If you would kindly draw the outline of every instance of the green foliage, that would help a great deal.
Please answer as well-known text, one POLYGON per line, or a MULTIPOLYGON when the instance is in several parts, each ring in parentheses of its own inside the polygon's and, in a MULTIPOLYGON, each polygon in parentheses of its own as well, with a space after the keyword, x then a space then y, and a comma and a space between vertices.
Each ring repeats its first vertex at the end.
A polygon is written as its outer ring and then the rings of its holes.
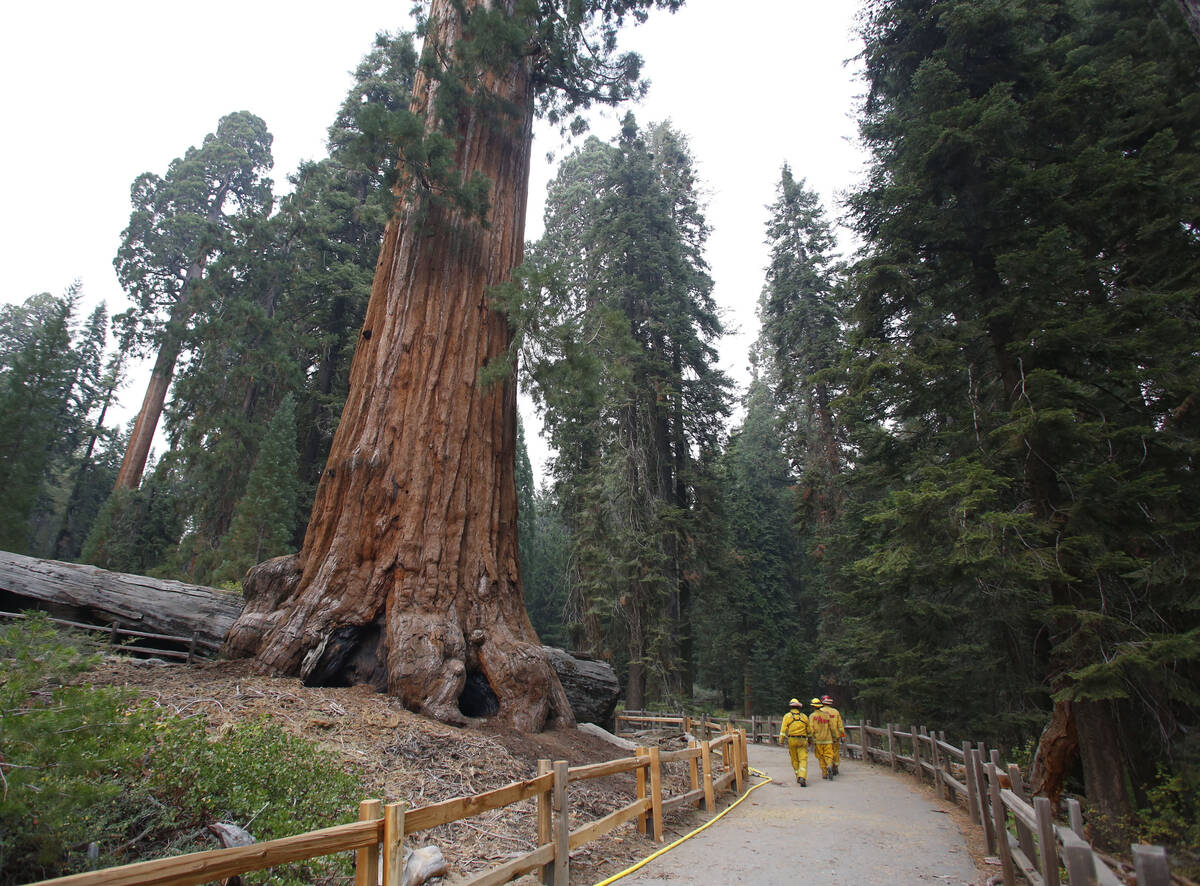
POLYGON ((83 546, 81 561, 106 569, 137 574, 150 574, 165 561, 169 550, 176 544, 183 530, 184 521, 177 504, 177 477, 161 465, 135 490, 120 488, 113 491, 98 514, 83 546))
POLYGON ((226 559, 213 576, 216 581, 230 581, 238 579, 255 563, 289 552, 296 518, 298 483, 294 400, 290 394, 285 396, 268 428, 244 494, 237 506, 229 533, 222 545, 222 552, 226 559))
POLYGON ((1145 791, 1145 799, 1136 813, 1133 828, 1136 842, 1170 847, 1172 859, 1172 871, 1186 877, 1195 877, 1200 870, 1200 770, 1194 765, 1173 772, 1160 764, 1155 782, 1145 791))
POLYGON ((82 290, 76 282, 61 299, 46 295, 34 296, 21 306, 8 306, 0 316, 0 480, 7 491, 0 503, 0 548, 37 555, 52 554, 58 549, 63 527, 71 520, 78 527, 86 527, 96 508, 95 498, 85 494, 85 472, 93 466, 94 441, 104 434, 93 425, 97 411, 102 416, 109 392, 101 366, 109 322, 103 306, 98 307, 84 324, 76 326, 75 313, 82 290))
MULTIPOLYGON (((874 158, 868 181, 850 200, 866 248, 853 279, 855 375, 840 404, 852 422, 855 463, 845 521, 838 527, 836 605, 849 615, 835 650, 857 675, 867 707, 943 724, 954 718, 1007 744, 1025 740, 1053 696, 1101 701, 1145 778, 1195 724, 1198 625, 1188 577, 1196 572, 1196 486, 1191 475, 1198 439, 1188 403, 1200 380, 1194 274, 1200 250, 1193 228, 1200 158, 1194 76, 1200 56, 1173 3, 891 0, 874 4, 864 25, 868 85, 861 130, 874 158), (968 689, 984 682, 1007 688, 993 708, 968 689)), ((1122 751, 1109 734, 1081 731, 1079 740, 1120 768, 1122 751)), ((1112 815, 1122 814, 1123 797, 1094 798, 1112 815)))
MULTIPOLYGON (((100 866, 121 864, 154 856, 212 848, 211 841, 195 842, 207 824, 226 820, 247 827, 262 841, 352 820, 360 784, 323 751, 265 721, 237 725, 213 740, 202 719, 165 717, 161 710, 138 704, 128 691, 74 684, 95 660, 77 640, 59 633, 44 617, 31 613, 29 619, 0 628, 0 702, 6 715, 0 719, 0 769, 4 799, 0 807, 0 883, 13 884, 87 869, 86 848, 93 841, 100 847, 100 866)), ((304 868, 250 875, 253 881, 311 882, 315 869, 346 873, 346 860, 331 859, 304 868)))
POLYGON ((492 294, 517 329, 513 346, 521 355, 557 455, 553 466, 555 498, 572 543, 568 604, 575 647, 608 657, 631 675, 633 699, 648 686, 652 696, 688 696, 692 683, 692 608, 697 588, 708 572, 697 540, 705 535, 706 512, 698 506, 697 490, 708 469, 702 457, 718 447, 726 411, 726 378, 716 369, 713 342, 720 333, 703 253, 708 228, 699 207, 691 157, 683 137, 664 124, 642 132, 630 115, 615 147, 590 139, 565 162, 550 190, 544 239, 532 249, 519 286, 503 287, 492 294))

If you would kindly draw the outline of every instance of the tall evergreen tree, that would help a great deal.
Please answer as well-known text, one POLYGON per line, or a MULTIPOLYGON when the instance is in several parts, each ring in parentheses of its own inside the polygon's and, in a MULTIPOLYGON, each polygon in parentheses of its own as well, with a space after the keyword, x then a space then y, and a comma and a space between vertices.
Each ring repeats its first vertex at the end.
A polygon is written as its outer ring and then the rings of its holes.
POLYGON ((206 267, 236 241, 235 219, 267 213, 271 205, 271 182, 264 176, 271 166, 271 137, 261 119, 245 111, 223 116, 215 133, 171 163, 164 177, 145 172, 134 181, 131 191, 133 210, 114 263, 119 279, 135 307, 122 317, 139 344, 153 349, 157 356, 117 483, 134 489, 140 481, 150 447, 193 318, 202 304, 206 267))
POLYGON ((627 704, 640 706, 648 690, 656 696, 690 694, 692 683, 692 593, 696 575, 698 525, 694 489, 701 467, 694 453, 715 449, 726 410, 726 378, 714 366, 713 338, 720 333, 702 249, 708 231, 699 207, 691 159, 683 138, 662 124, 643 134, 629 115, 615 149, 592 139, 563 164, 548 201, 546 235, 537 247, 530 278, 543 302, 534 316, 524 317, 524 353, 557 455, 554 468, 558 493, 575 547, 571 601, 577 646, 594 653, 611 652, 627 674, 627 704))
POLYGON ((875 4, 865 30, 868 89, 862 132, 875 157, 868 184, 851 202, 869 254, 858 270, 858 319, 862 429, 860 467, 869 467, 883 496, 858 514, 869 548, 853 567, 853 599, 865 631, 886 628, 891 672, 876 679, 937 694, 918 708, 946 704, 957 688, 936 674, 980 674, 1015 691, 1000 708, 1019 711, 1033 700, 1026 685, 1037 680, 1057 703, 1051 731, 1077 733, 1089 799, 1115 818, 1129 810, 1126 773, 1176 753, 1191 717, 1200 634, 1185 577, 1195 571, 1194 483, 1189 476, 1197 445, 1188 405, 1198 385, 1194 275, 1200 248, 1194 234, 1200 109, 1193 100, 1200 50, 1187 35, 1173 2, 932 2, 892 0, 875 4), (969 639, 947 644, 938 630, 969 639))
POLYGON ((797 691, 796 687, 814 685, 812 648, 816 633, 811 600, 802 594, 800 537, 795 522, 795 483, 785 453, 780 427, 783 423, 770 388, 756 371, 743 401, 745 418, 732 433, 718 469, 720 514, 715 523, 721 532, 708 538, 708 546, 721 548, 724 562, 719 581, 708 584, 700 602, 698 624, 700 672, 706 686, 718 689, 727 705, 740 704, 748 715, 775 710, 797 691))
POLYGON ((80 291, 75 284, 63 298, 51 301, 36 297, 25 304, 27 311, 11 329, 4 366, 0 366, 0 481, 5 493, 0 498, 0 548, 25 553, 30 540, 30 517, 45 484, 52 459, 70 414, 70 404, 76 368, 71 345, 71 322, 80 291))
POLYGON ((572 718, 564 693, 536 640, 521 596, 514 473, 516 401, 510 378, 482 386, 479 372, 505 356, 512 336, 508 321, 491 303, 489 288, 506 281, 521 258, 533 119, 538 109, 554 120, 594 101, 616 102, 638 92, 638 59, 614 56, 616 31, 627 16, 642 19, 650 7, 677 8, 680 0, 549 3, 434 0, 422 27, 426 43, 406 126, 397 210, 389 223, 350 377, 349 393, 318 490, 306 536, 291 574, 275 568, 260 573, 268 593, 249 605, 227 639, 227 652, 256 655, 265 669, 301 674, 312 683, 343 679, 347 663, 361 669, 357 678, 385 685, 412 707, 454 723, 471 714, 457 705, 468 679, 491 686, 498 717, 518 727, 537 731, 552 717, 572 718))
POLYGON ((229 532, 221 547, 225 559, 215 576, 217 581, 232 581, 240 579, 250 567, 263 560, 289 552, 297 516, 297 496, 298 488, 295 404, 293 396, 289 393, 283 399, 268 427, 244 493, 237 505, 229 532))

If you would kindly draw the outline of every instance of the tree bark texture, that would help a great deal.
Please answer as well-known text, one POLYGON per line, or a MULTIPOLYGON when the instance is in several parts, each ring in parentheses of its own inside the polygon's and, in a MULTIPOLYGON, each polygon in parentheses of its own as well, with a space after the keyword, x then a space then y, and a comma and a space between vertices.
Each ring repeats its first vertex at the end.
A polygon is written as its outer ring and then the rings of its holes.
POLYGON ((1041 734, 1035 756, 1031 778, 1033 794, 1047 797, 1057 809, 1066 779, 1079 755, 1079 744, 1074 721, 1071 715, 1071 702, 1056 702, 1051 719, 1041 734))
POLYGON ((104 570, 96 567, 28 557, 0 551, 0 595, 5 607, 28 608, 28 601, 55 616, 83 622, 110 625, 115 622, 128 629, 187 637, 194 634, 213 647, 221 643, 242 609, 242 599, 237 595, 205 587, 104 570))
POLYGON ((183 295, 173 308, 169 326, 164 339, 159 348, 141 407, 137 415, 115 484, 115 488, 137 489, 140 484, 156 430, 164 408, 166 396, 173 377, 174 370, 181 348, 180 336, 182 327, 191 314, 187 293, 201 275, 202 269, 198 263, 189 269, 183 295))
MULTIPOLYGON (((491 181, 489 218, 484 226, 447 202, 423 200, 410 189, 400 189, 397 210, 387 228, 360 340, 352 363, 348 398, 323 472, 305 539, 292 572, 273 561, 225 645, 230 655, 255 655, 262 671, 298 675, 312 685, 365 681, 400 697, 409 708, 449 723, 466 723, 468 715, 489 713, 523 731, 539 731, 550 721, 572 725, 571 709, 526 614, 520 583, 515 494, 516 391, 509 381, 483 387, 479 370, 505 354, 511 334, 505 317, 489 308, 486 289, 507 279, 521 259, 531 145, 534 92, 529 58, 502 73, 484 75, 484 86, 518 110, 515 119, 469 106, 458 117, 456 166, 465 180, 480 171, 491 181), (459 708, 468 690, 476 698, 492 696, 484 709, 459 708)), ((433 0, 428 40, 448 54, 462 34, 451 0, 433 0)), ((420 74, 411 107, 433 128, 437 85, 420 74)))

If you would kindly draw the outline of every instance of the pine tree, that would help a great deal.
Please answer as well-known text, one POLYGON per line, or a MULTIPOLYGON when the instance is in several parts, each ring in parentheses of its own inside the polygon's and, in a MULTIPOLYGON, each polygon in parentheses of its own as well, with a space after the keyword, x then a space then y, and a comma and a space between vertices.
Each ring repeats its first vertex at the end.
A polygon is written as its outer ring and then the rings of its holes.
POLYGON ((880 496, 857 514, 869 552, 854 563, 848 600, 863 614, 861 639, 889 635, 876 685, 889 691, 915 686, 949 700, 957 688, 932 674, 930 654, 944 658, 937 670, 964 678, 971 670, 1015 691, 999 709, 1020 712, 1034 698, 1023 684, 1036 680, 1074 720, 1090 799, 1114 818, 1130 809, 1125 777, 1134 756, 1145 764, 1169 754, 1196 699, 1185 685, 1200 656, 1195 616, 1177 579, 1194 569, 1194 493, 1187 466, 1196 443, 1187 408, 1200 368, 1191 345, 1197 333, 1189 278, 1200 248, 1185 220, 1195 205, 1197 108, 1192 98, 1200 49, 1187 37, 1174 4, 1100 0, 1081 4, 899 1, 877 4, 866 27, 868 90, 862 133, 875 158, 868 184, 851 202, 870 255, 858 269, 859 467, 880 496), (971 640, 953 645, 938 639, 939 629, 971 640), (1140 727, 1147 722, 1168 724, 1153 738, 1140 727))
POLYGON ((26 302, 24 315, 13 312, 6 350, 4 366, 0 366, 0 482, 5 492, 0 498, 0 548, 24 553, 30 541, 30 517, 43 489, 62 432, 67 430, 75 368, 70 325, 80 291, 75 285, 59 300, 37 297, 26 302))
POLYGON ((296 518, 298 485, 295 407, 294 399, 290 394, 285 396, 271 421, 261 445, 244 494, 237 505, 231 527, 220 548, 225 559, 215 576, 216 581, 231 581, 240 579, 250 567, 263 560, 289 552, 296 518))
POLYGON ((708 539, 708 546, 721 549, 723 568, 718 581, 708 584, 700 603, 697 635, 704 639, 699 653, 701 674, 707 686, 718 689, 727 705, 740 704, 748 715, 777 710, 800 686, 815 685, 811 650, 817 633, 809 595, 802 595, 800 538, 795 525, 795 485, 784 450, 779 410, 768 384, 756 372, 743 401, 745 419, 731 434, 718 468, 719 534, 708 539))
POLYGON ((717 448, 726 407, 726 378, 715 368, 712 341, 719 333, 703 251, 707 230, 698 202, 691 159, 684 139, 665 125, 652 127, 644 134, 628 115, 616 147, 591 139, 563 164, 548 199, 546 234, 530 260, 529 283, 541 303, 535 312, 519 302, 508 306, 526 333, 520 344, 555 450, 556 493, 575 546, 570 601, 576 647, 597 654, 609 653, 627 674, 627 704, 639 707, 647 692, 660 697, 690 694, 693 682, 692 597, 699 568, 696 540, 703 534, 694 493, 704 466, 692 454, 717 448))

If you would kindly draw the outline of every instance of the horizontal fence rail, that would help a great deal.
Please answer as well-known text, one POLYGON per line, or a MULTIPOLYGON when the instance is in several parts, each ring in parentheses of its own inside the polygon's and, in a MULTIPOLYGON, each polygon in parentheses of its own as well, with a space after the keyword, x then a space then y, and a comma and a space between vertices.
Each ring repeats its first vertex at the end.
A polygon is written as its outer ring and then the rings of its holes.
MULTIPOLYGON (((973 822, 981 827, 988 854, 999 858, 1004 886, 1015 886, 1018 876, 1033 886, 1121 886, 1124 882, 1085 839, 1080 802, 1069 798, 1066 803, 1070 827, 1057 823, 1051 803, 1046 797, 1032 797, 1017 764, 1001 765, 1000 751, 967 741, 958 746, 947 742, 945 733, 911 725, 907 731, 892 723, 878 728, 867 721, 861 724, 845 724, 847 739, 842 746, 846 751, 872 763, 889 766, 895 771, 911 771, 920 782, 930 781, 940 797, 965 805, 973 822)), ((1172 886, 1167 853, 1162 847, 1134 845, 1131 849, 1138 886, 1172 886)))
POLYGON ((376 799, 361 802, 358 822, 242 847, 210 850, 41 881, 56 886, 192 886, 289 863, 302 862, 350 851, 355 853, 355 886, 401 886, 406 836, 532 799, 536 801, 537 848, 502 865, 455 881, 461 886, 494 886, 536 871, 542 883, 569 886, 569 852, 633 821, 639 832, 658 842, 664 842, 663 815, 689 804, 715 813, 718 794, 728 789, 743 793, 749 774, 746 732, 705 720, 673 717, 673 725, 682 726, 685 719, 693 729, 716 736, 706 741, 691 740, 686 748, 665 753, 656 747, 638 747, 633 757, 574 767, 562 761, 539 760, 537 776, 486 792, 410 809, 405 802, 385 804, 376 799), (629 803, 603 817, 570 830, 569 786, 573 783, 629 772, 635 775, 635 795, 629 803), (689 790, 677 796, 665 796, 661 768, 669 763, 686 763, 689 775, 689 790))

